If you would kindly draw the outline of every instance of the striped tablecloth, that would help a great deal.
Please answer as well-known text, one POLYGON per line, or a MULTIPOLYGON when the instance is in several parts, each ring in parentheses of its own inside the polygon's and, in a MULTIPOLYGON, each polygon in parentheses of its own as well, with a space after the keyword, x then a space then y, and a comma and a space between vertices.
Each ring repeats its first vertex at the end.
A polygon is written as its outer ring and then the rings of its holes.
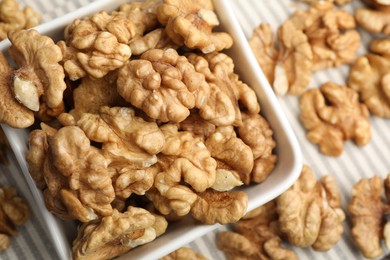
MULTIPOLYGON (((320 154, 317 146, 310 143, 305 136, 305 131, 299 120, 299 109, 297 97, 288 96, 279 98, 279 102, 283 108, 298 139, 301 146, 305 163, 311 166, 318 177, 328 174, 334 176, 342 192, 342 203, 344 210, 351 197, 352 186, 362 177, 368 178, 377 175, 385 177, 390 170, 390 121, 385 119, 371 117, 372 131, 372 140, 367 146, 360 148, 350 142, 345 143, 345 149, 343 155, 338 158, 332 158, 320 154)), ((251 36, 252 31, 261 21, 270 23, 274 30, 296 9, 296 3, 291 0, 280 0, 276 1, 262 0, 226 0, 231 2, 236 12, 237 17, 247 37, 251 36)), ((55 259, 55 254, 41 220, 36 217, 36 213, 32 207, 32 216, 28 223, 19 229, 19 234, 14 240, 10 249, 0 254, 0 259, 55 259)), ((349 230, 351 225, 348 216, 344 226, 345 231, 341 239, 333 249, 327 252, 317 252, 311 249, 293 248, 301 259, 363 259, 353 241, 349 230)), ((42 13, 44 22, 66 13, 86 4, 94 0, 22 0, 42 13)), ((30 199, 27 186, 19 173, 12 155, 10 155, 12 163, 8 166, 0 166, 0 185, 9 184, 17 187, 20 194, 30 199)), ((224 259, 224 255, 215 246, 215 234, 228 227, 221 227, 220 229, 192 242, 189 246, 202 253, 209 259, 224 259)), ((338 84, 345 84, 349 69, 348 65, 335 69, 331 69, 314 74, 310 87, 315 88, 328 81, 334 82, 338 84)), ((361 31, 363 46, 359 51, 359 55, 367 52, 365 47, 372 37, 368 33, 361 31)), ((360 1, 356 0, 344 8, 350 11, 360 5, 360 1)))

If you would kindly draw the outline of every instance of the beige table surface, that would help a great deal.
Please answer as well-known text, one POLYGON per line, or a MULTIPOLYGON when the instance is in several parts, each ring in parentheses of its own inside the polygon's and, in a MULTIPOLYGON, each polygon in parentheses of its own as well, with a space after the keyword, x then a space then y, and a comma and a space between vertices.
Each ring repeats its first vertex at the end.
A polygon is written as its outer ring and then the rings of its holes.
MULTIPOLYGON (((318 147, 307 141, 304 130, 298 119, 299 110, 297 97, 288 96, 278 98, 301 145, 304 162, 311 166, 317 176, 329 174, 334 176, 342 192, 342 203, 345 210, 350 197, 352 186, 362 177, 367 178, 376 175, 385 177, 390 170, 390 120, 371 117, 372 129, 372 141, 366 146, 360 149, 351 142, 346 143, 343 155, 338 158, 327 157, 319 153, 318 147)), ((231 2, 245 34, 249 38, 253 30, 261 21, 270 23, 274 30, 295 10, 296 4, 290 0, 226 0, 231 2)), ((53 247, 43 226, 42 220, 37 218, 36 209, 32 208, 32 217, 25 226, 19 228, 19 234, 14 238, 11 248, 0 254, 0 259, 56 259, 53 247)), ((341 239, 333 249, 327 252, 317 252, 311 249, 305 249, 293 248, 301 259, 362 259, 351 237, 349 230, 351 224, 347 217, 344 227, 345 231, 341 239)), ((22 0, 43 14, 43 23, 65 14, 93 1, 94 0, 22 0)), ((10 154, 11 164, 7 166, 0 166, 0 185, 8 184, 17 187, 19 193, 32 203, 27 186, 20 173, 12 154, 10 154)), ((208 259, 224 259, 224 255, 216 248, 214 240, 217 233, 227 227, 223 227, 194 241, 189 246, 203 253, 208 259)), ((349 67, 343 66, 337 69, 331 69, 314 74, 310 87, 316 88, 329 80, 338 84, 344 84, 348 75, 349 67)), ((362 41, 364 47, 373 36, 362 31, 362 41)), ((350 11, 362 4, 356 0, 344 8, 350 11)), ((359 54, 363 54, 367 50, 363 47, 359 50, 359 54)))

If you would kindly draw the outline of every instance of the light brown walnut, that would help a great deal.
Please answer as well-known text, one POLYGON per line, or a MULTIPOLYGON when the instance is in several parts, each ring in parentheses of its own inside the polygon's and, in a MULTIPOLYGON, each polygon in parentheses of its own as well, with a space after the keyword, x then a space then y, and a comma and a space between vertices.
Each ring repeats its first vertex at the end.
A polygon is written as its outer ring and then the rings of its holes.
POLYGON ((63 63, 64 70, 71 80, 76 80, 87 75, 93 78, 99 78, 103 77, 108 73, 117 69, 125 65, 128 61, 131 55, 131 50, 128 44, 131 39, 137 35, 137 30, 136 26, 124 13, 120 12, 109 14, 105 12, 100 12, 88 18, 81 19, 77 19, 67 26, 64 33, 65 40, 58 43, 64 56, 63 63))
POLYGON ((390 57, 387 47, 390 42, 389 40, 381 40, 377 41, 373 41, 371 47, 372 50, 380 55, 370 53, 359 57, 351 68, 348 83, 350 87, 359 93, 360 98, 373 115, 386 118, 390 118, 390 74, 387 69, 390 65, 390 57))
POLYGON ((210 152, 208 151, 201 138, 195 137, 189 132, 179 132, 176 125, 166 124, 160 128, 164 134, 166 142, 159 156, 159 164, 162 169, 156 176, 154 186, 162 196, 169 200, 170 207, 174 210, 177 215, 182 216, 188 214, 197 197, 194 191, 198 192, 202 192, 209 188, 214 184, 216 177, 216 162, 211 156, 210 152), (183 182, 189 185, 192 189, 184 185, 183 182))
POLYGON ((207 258, 201 254, 197 252, 196 253, 193 249, 186 247, 182 247, 165 256, 160 259, 161 260, 207 260, 207 258))
POLYGON ((5 186, 7 187, 0 187, 0 252, 6 250, 10 246, 11 242, 11 237, 17 234, 16 226, 25 224, 29 218, 30 212, 29 208, 26 201, 17 195, 15 189, 11 187, 5 186))
POLYGON ((174 43, 180 46, 184 45, 189 48, 194 49, 198 49, 205 53, 226 49, 231 47, 233 43, 232 37, 228 34, 224 32, 213 32, 214 27, 219 26, 219 21, 214 11, 213 5, 211 0, 190 1, 191 0, 164 0, 161 6, 158 7, 157 15, 159 22, 166 26, 165 31, 174 43))
POLYGON ((65 75, 62 67, 59 63, 62 59, 62 54, 60 48, 56 46, 52 39, 46 36, 41 35, 35 30, 22 30, 9 33, 8 37, 12 44, 9 50, 10 55, 19 68, 13 71, 10 76, 11 80, 11 87, 15 98, 26 107, 33 111, 40 111, 40 99, 44 101, 49 108, 54 109, 61 105, 63 100, 63 94, 66 88, 64 79, 65 75), (41 98, 42 95, 44 99, 41 98))
MULTIPOLYGON (((105 217, 98 221, 93 221, 82 225, 79 230, 77 238, 73 242, 72 250, 74 259, 110 259, 120 255, 130 250, 135 247, 149 242, 155 239, 157 235, 156 229, 160 229, 156 225, 156 217, 147 211, 143 209, 129 206, 125 212, 121 213, 116 210, 114 210, 112 215, 105 217)), ((159 219, 158 224, 164 224, 159 219)))
POLYGON ((1 52, 0 57, 0 92, 1 96, 0 101, 0 122, 4 123, 12 127, 17 128, 25 128, 31 126, 34 122, 34 116, 33 112, 15 99, 14 94, 11 87, 9 83, 9 76, 15 71, 11 68, 3 54, 1 52))
POLYGON ((215 132, 216 126, 213 124, 205 120, 200 117, 199 113, 195 112, 196 111, 191 111, 190 115, 183 121, 179 123, 179 130, 192 132, 194 135, 199 136, 205 139, 207 139, 211 134, 215 132))
POLYGON ((250 178, 250 182, 261 183, 267 178, 274 168, 277 160, 277 156, 273 153, 273 149, 276 147, 276 143, 273 137, 273 132, 265 118, 258 114, 250 115, 242 112, 243 125, 237 128, 239 137, 241 138, 243 142, 249 146, 252 150, 253 155, 254 163, 250 178))
POLYGON ((262 259, 298 259, 297 255, 292 250, 281 247, 282 237, 278 228, 278 215, 276 209, 276 201, 273 200, 254 210, 248 213, 238 222, 234 226, 236 231, 250 241, 257 249, 255 256, 260 255, 262 259))
POLYGON ((274 81, 275 68, 278 57, 278 52, 275 47, 275 42, 273 33, 270 25, 265 23, 261 23, 258 27, 255 28, 251 37, 249 41, 250 46, 257 60, 269 83, 272 84, 274 81))
POLYGON ((117 83, 119 94, 127 101, 136 107, 142 109, 149 117, 163 121, 180 122, 189 116, 190 110, 196 106, 200 107, 199 101, 203 100, 206 93, 202 94, 203 88, 208 88, 203 75, 197 72, 184 56, 180 56, 175 50, 171 49, 165 50, 153 49, 144 53, 139 60, 130 61, 127 65, 120 70, 117 83))
POLYGON ((280 230, 291 244, 296 246, 305 247, 312 246, 315 250, 324 251, 329 250, 340 238, 343 231, 342 223, 346 216, 341 208, 340 193, 332 176, 327 176, 318 181, 313 174, 310 168, 304 165, 299 179, 285 192, 277 198, 277 212, 279 216, 279 226, 280 230))
POLYGON ((312 69, 313 65, 313 53, 307 36, 302 31, 302 29, 298 29, 291 20, 287 20, 278 30, 277 35, 279 50, 278 58, 275 69, 275 78, 272 85, 276 94, 283 95, 287 93, 295 95, 300 95, 304 92, 311 80, 312 69))
POLYGON ((246 213, 248 201, 248 197, 246 193, 242 191, 233 191, 221 192, 211 189, 205 191, 197 194, 197 199, 194 203, 191 209, 191 215, 202 223, 206 224, 210 224, 221 223, 219 224, 235 223, 246 213))
POLYGON ((206 139, 205 144, 207 148, 210 152, 213 157, 221 161, 230 167, 238 173, 242 182, 248 185, 251 181, 251 174, 254 164, 254 158, 251 147, 244 143, 244 141, 237 137, 233 127, 231 126, 221 126, 217 127, 216 131, 206 139))
POLYGON ((154 30, 150 32, 149 32, 141 37, 133 38, 135 39, 131 40, 129 44, 133 55, 140 55, 149 50, 154 49, 170 49, 168 48, 176 49, 179 47, 178 46, 172 42, 170 38, 166 35, 166 33, 163 28, 158 28, 154 30))
POLYGON ((19 3, 15 0, 4 0, 0 2, 0 40, 7 38, 7 34, 12 31, 15 31, 23 29, 28 29, 34 27, 40 23, 41 19, 41 15, 31 8, 32 7, 27 6, 21 9, 19 3))
POLYGON ((381 177, 377 176, 367 179, 362 179, 354 185, 352 192, 352 198, 348 205, 348 209, 351 215, 352 221, 352 227, 351 232, 356 244, 364 256, 368 258, 376 258, 382 256, 382 248, 381 243, 384 238, 386 244, 388 248, 390 243, 390 238, 388 226, 388 219, 387 217, 390 212, 390 207, 389 203, 390 199, 389 193, 390 189, 390 176, 389 174, 383 182, 381 177), (385 202, 382 198, 382 194, 383 186, 385 191, 386 198, 385 202))
POLYGON ((375 10, 364 8, 360 8, 362 9, 357 9, 355 12, 355 18, 357 23, 366 30, 372 33, 382 33, 386 35, 390 35, 390 20, 389 11, 375 10))
POLYGON ((371 138, 371 133, 368 108, 363 104, 359 103, 358 95, 353 89, 328 82, 323 85, 318 89, 313 89, 309 90, 301 97, 300 104, 301 113, 300 118, 304 126, 308 131, 306 136, 312 143, 319 144, 321 153, 331 156, 340 156, 343 151, 343 141, 353 139, 357 145, 362 146, 367 144, 371 138))
POLYGON ((360 46, 360 36, 356 29, 356 24, 353 16, 344 10, 334 9, 333 4, 329 2, 324 2, 323 1, 313 3, 307 11, 297 11, 290 19, 298 29, 303 31, 307 37, 313 52, 313 70, 319 70, 331 67, 336 67, 346 63, 351 63, 355 60, 357 52, 360 46))

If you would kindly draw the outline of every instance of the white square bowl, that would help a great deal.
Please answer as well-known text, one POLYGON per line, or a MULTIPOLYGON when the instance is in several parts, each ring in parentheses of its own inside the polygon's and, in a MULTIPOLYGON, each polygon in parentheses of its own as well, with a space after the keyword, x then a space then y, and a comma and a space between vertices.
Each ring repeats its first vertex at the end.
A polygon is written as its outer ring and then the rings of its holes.
MULTIPOLYGON (((276 153, 278 157, 277 165, 267 180, 259 185, 253 185, 242 188, 249 195, 248 211, 260 206, 276 197, 290 187, 299 176, 302 165, 302 161, 300 149, 294 134, 271 88, 256 61, 241 29, 228 2, 224 0, 213 0, 215 8, 221 24, 219 29, 230 33, 234 40, 234 46, 226 52, 234 59, 236 72, 240 75, 241 80, 245 82, 255 90, 261 106, 261 112, 269 122, 274 134, 277 144, 276 153)), ((26 130, 16 129, 3 125, 4 132, 7 136, 34 198, 36 202, 35 206, 39 208, 44 219, 60 259, 71 259, 71 241, 76 237, 76 222, 62 221, 46 210, 41 191, 36 186, 28 171, 25 155, 27 150, 28 134, 26 130)), ((188 216, 182 221, 170 225, 166 233, 152 242, 134 249, 123 255, 118 259, 157 259, 211 231, 220 225, 204 225, 198 224, 188 216)), ((97 0, 91 4, 35 28, 42 34, 50 36, 55 40, 61 39, 64 27, 75 19, 91 15, 102 10, 111 11, 116 9, 119 5, 130 1, 122 0, 97 0)), ((9 40, 0 42, 0 50, 6 52, 10 44, 9 40)))

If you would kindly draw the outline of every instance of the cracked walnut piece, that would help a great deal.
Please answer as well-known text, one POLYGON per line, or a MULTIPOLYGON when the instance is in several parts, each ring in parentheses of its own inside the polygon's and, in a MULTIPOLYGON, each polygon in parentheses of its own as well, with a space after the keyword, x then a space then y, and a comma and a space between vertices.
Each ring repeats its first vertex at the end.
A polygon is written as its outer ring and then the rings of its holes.
POLYGON ((277 198, 277 210, 279 217, 279 223, 280 231, 286 236, 288 241, 293 245, 303 247, 312 246, 315 250, 324 251, 329 250, 340 238, 343 231, 342 223, 346 217, 341 207, 340 192, 334 179, 330 176, 324 176, 318 181, 308 166, 304 165, 299 179, 285 192, 277 198))
POLYGON ((321 153, 331 156, 340 156, 343 151, 343 141, 353 139, 357 145, 362 146, 367 144, 371 138, 371 132, 369 118, 369 113, 367 107, 363 104, 359 103, 358 95, 353 89, 328 82, 323 85, 318 89, 312 89, 307 91, 300 99, 300 111, 301 109, 300 119, 305 127, 308 131, 306 136, 312 143, 319 144, 321 153))
POLYGON ((46 36, 41 35, 35 30, 22 30, 9 33, 8 37, 12 45, 9 50, 10 55, 15 62, 20 67, 10 75, 11 79, 12 88, 15 98, 26 107, 33 111, 39 111, 40 107, 40 97, 44 96, 44 101, 48 107, 53 109, 62 105, 63 93, 66 88, 64 79, 65 75, 62 67, 59 63, 62 59, 62 54, 60 48, 56 46, 52 39, 46 36))
POLYGON ((22 10, 19 5, 19 3, 15 0, 2 0, 0 3, 0 40, 7 38, 7 34, 12 31, 15 31, 23 29, 28 29, 34 27, 39 24, 41 20, 41 16, 35 11, 30 7, 26 7, 22 10))
POLYGON ((221 192, 210 189, 205 191, 197 194, 197 199, 194 203, 191 209, 191 213, 193 217, 199 221, 204 224, 213 224, 218 223, 222 224, 234 223, 243 217, 246 212, 248 203, 248 197, 246 193, 242 191, 231 191, 221 192))
POLYGON ((278 52, 275 47, 275 42, 272 30, 269 24, 261 23, 258 27, 254 29, 252 36, 249 41, 250 46, 256 58, 259 65, 264 73, 270 84, 274 83, 275 69, 276 64, 278 57, 278 52))
POLYGON ((379 258, 382 254, 381 240, 384 239, 387 248, 390 248, 390 237, 388 217, 390 210, 390 176, 389 174, 383 182, 381 177, 375 176, 369 179, 361 179, 358 183, 354 185, 352 192, 352 198, 349 204, 348 209, 351 215, 353 225, 351 231, 353 237, 358 247, 364 256, 368 258, 379 258), (382 199, 382 191, 384 185, 386 199, 386 203, 382 199))
POLYGON ((310 83, 313 63, 313 53, 307 37, 302 31, 296 28, 292 21, 288 20, 278 29, 278 34, 279 54, 275 69, 275 78, 272 84, 276 94, 283 95, 287 93, 295 95, 301 95, 305 90, 308 84, 310 83))
POLYGON ((333 3, 327 2, 316 2, 311 5, 309 9, 305 11, 299 10, 293 14, 290 19, 298 29, 303 31, 307 37, 313 52, 313 70, 319 70, 331 67, 337 67, 345 63, 351 63, 355 60, 356 54, 360 46, 360 34, 357 32, 354 17, 344 10, 334 9, 333 3))
POLYGON ((9 75, 12 75, 13 69, 9 66, 8 62, 2 53, 0 53, 0 96, 1 94, 0 103, 0 121, 7 124, 12 127, 17 128, 25 128, 31 126, 34 122, 34 115, 32 111, 20 103, 14 98, 14 94, 9 84, 9 75))
POLYGON ((260 259, 299 259, 293 250, 283 248, 281 245, 282 240, 281 235, 278 229, 278 222, 277 224, 278 216, 276 210, 276 201, 273 200, 254 210, 248 213, 238 222, 234 225, 237 232, 250 241, 256 248, 256 253, 250 257, 255 258, 260 255, 260 259))
MULTIPOLYGON (((383 7, 374 10, 366 8, 357 9, 355 12, 355 18, 357 23, 366 30, 372 33, 382 33, 386 35, 390 35, 390 15, 389 9, 390 11, 390 5, 388 4, 384 10, 383 7)), ((370 1, 373 2, 375 1, 370 1)))
POLYGON ((390 42, 389 38, 388 39, 378 40, 372 42, 371 46, 371 50, 378 53, 379 55, 371 53, 359 57, 351 68, 348 83, 350 87, 359 93, 360 98, 370 111, 374 115, 386 118, 390 118, 390 74, 388 70, 390 66, 390 58, 388 46, 390 42))
POLYGON ((205 93, 201 93, 204 87, 208 87, 203 75, 195 71, 193 65, 189 63, 186 57, 180 55, 173 49, 163 50, 153 49, 144 53, 139 60, 132 60, 120 70, 117 82, 118 92, 124 99, 136 107, 142 109, 149 117, 163 121, 181 122, 190 115, 189 109, 202 106, 198 101, 203 102, 205 93))
POLYGON ((12 236, 16 234, 16 230, 15 226, 24 224, 28 220, 30 212, 27 203, 21 198, 16 195, 15 189, 8 187, 1 187, 0 190, 0 252, 6 249, 10 244, 11 235, 12 236))
POLYGON ((186 247, 182 247, 167 255, 161 258, 160 260, 206 260, 208 259, 201 254, 197 252, 196 253, 193 249, 186 247))
POLYGON ((237 128, 238 132, 238 136, 242 139, 242 141, 246 144, 252 149, 253 157, 254 161, 253 168, 250 175, 250 181, 256 183, 261 183, 267 178, 274 168, 277 160, 277 155, 273 154, 273 150, 277 144, 273 138, 273 132, 265 118, 258 114, 251 115, 244 113, 242 113, 243 124, 237 128))
POLYGON ((174 43, 180 46, 184 45, 192 49, 198 49, 205 53, 210 53, 214 51, 220 51, 231 47, 233 43, 232 37, 228 34, 224 32, 212 32, 213 28, 219 25, 219 21, 214 11, 213 5, 211 0, 201 0, 197 1, 185 0, 164 0, 157 13, 158 19, 163 25, 166 25, 165 31, 174 43))
POLYGON ((138 246, 149 242, 153 240, 158 236, 165 232, 168 223, 161 216, 156 216, 143 209, 129 206, 125 212, 121 213, 114 209, 113 214, 105 217, 98 221, 93 221, 82 225, 79 230, 77 238, 73 241, 72 252, 75 260, 92 259, 100 260, 113 258, 122 254, 138 246))

